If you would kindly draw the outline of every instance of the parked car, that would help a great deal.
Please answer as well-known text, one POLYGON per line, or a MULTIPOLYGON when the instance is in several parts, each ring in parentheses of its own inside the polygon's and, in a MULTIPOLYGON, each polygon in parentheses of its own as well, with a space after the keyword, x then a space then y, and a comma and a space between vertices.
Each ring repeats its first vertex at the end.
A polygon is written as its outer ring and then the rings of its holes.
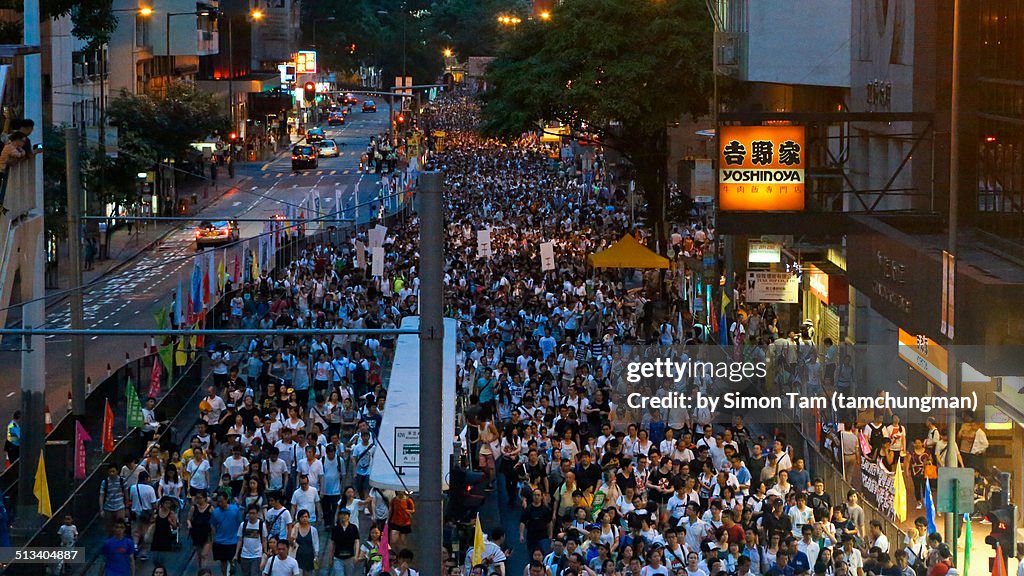
POLYGON ((239 240, 239 232, 238 223, 233 220, 223 220, 219 221, 203 221, 195 228, 196 251, 200 250, 205 247, 219 245, 237 241, 239 240))
POLYGON ((304 168, 318 168, 318 152, 317 147, 311 144, 306 145, 297 145, 293 147, 291 158, 293 170, 304 168))
POLYGON ((363 102, 361 111, 364 113, 371 112, 376 112, 377 110, 375 103, 371 100, 367 100, 363 102))

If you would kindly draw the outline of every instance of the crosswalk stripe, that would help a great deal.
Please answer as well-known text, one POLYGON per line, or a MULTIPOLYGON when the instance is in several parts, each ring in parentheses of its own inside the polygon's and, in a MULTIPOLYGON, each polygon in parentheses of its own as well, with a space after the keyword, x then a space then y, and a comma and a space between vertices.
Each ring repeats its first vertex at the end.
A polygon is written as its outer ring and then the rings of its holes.
POLYGON ((324 173, 323 169, 316 172, 317 177, 318 176, 322 176, 324 173))
POLYGON ((262 175, 262 179, 266 179, 271 177, 271 173, 267 172, 262 175))
POLYGON ((347 169, 342 172, 343 175, 347 175, 350 174, 351 171, 347 169))
POLYGON ((331 170, 330 173, 330 175, 335 175, 337 174, 337 170, 331 170))
POLYGON ((278 172, 277 174, 276 172, 276 177, 279 178, 283 177, 284 175, 284 173, 278 172))

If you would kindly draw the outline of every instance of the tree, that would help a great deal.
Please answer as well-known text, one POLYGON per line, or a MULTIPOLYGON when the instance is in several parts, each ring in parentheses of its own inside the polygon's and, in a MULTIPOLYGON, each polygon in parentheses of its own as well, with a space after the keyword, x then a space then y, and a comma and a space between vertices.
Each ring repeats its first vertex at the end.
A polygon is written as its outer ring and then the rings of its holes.
POLYGON ((73 23, 72 35, 87 42, 86 50, 95 50, 109 42, 111 35, 118 25, 118 19, 114 13, 112 0, 42 0, 40 7, 42 16, 55 19, 64 16, 70 15, 73 23))
POLYGON ((515 14, 524 19, 530 8, 530 3, 524 0, 442 0, 435 3, 431 11, 429 24, 434 33, 457 55, 464 59, 470 56, 493 56, 498 52, 500 40, 507 31, 501 28, 497 21, 497 17, 504 14, 515 14))
POLYGON ((536 129, 540 121, 557 121, 572 128, 576 134, 593 134, 606 145, 618 149, 634 167, 638 185, 643 189, 648 205, 647 217, 663 247, 667 235, 662 217, 665 203, 668 159, 667 125, 686 113, 696 117, 706 112, 712 86, 712 23, 703 0, 565 0, 553 13, 549 22, 523 22, 486 72, 493 89, 483 96, 483 130, 490 135, 513 136, 536 129))
POLYGON ((165 158, 172 158, 179 161, 187 159, 192 144, 204 140, 213 135, 226 134, 229 129, 229 119, 213 96, 188 83, 174 83, 166 95, 156 96, 142 94, 136 95, 123 91, 108 104, 107 114, 111 125, 119 129, 119 146, 128 158, 149 164, 165 158))

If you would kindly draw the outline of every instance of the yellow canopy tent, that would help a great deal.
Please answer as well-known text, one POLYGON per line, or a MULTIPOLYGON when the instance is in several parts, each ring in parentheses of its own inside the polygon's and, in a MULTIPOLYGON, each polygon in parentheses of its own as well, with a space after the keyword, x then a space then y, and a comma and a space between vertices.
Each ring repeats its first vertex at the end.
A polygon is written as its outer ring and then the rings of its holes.
POLYGON ((668 259, 657 254, 640 243, 631 235, 627 234, 607 249, 589 256, 588 259, 591 265, 596 268, 628 268, 651 269, 667 269, 670 265, 668 259))

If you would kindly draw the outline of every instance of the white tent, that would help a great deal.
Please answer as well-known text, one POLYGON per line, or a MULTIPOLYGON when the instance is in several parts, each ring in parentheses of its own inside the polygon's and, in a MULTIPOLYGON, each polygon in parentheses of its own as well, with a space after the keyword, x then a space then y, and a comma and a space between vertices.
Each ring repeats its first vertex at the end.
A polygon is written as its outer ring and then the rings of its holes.
MULTIPOLYGON (((373 457, 370 480, 372 486, 385 490, 409 490, 418 493, 420 472, 418 467, 419 453, 419 415, 421 410, 437 406, 435 402, 421 403, 419 388, 420 362, 419 337, 414 334, 401 334, 397 340, 394 360, 388 385, 386 402, 381 427, 373 457)), ((456 345, 457 323, 455 319, 445 318, 444 324, 442 397, 440 401, 444 434, 442 438, 442 470, 435 473, 441 474, 443 487, 446 489, 455 436, 455 415, 456 345)), ((401 325, 401 329, 418 329, 420 317, 405 317, 401 325)))

